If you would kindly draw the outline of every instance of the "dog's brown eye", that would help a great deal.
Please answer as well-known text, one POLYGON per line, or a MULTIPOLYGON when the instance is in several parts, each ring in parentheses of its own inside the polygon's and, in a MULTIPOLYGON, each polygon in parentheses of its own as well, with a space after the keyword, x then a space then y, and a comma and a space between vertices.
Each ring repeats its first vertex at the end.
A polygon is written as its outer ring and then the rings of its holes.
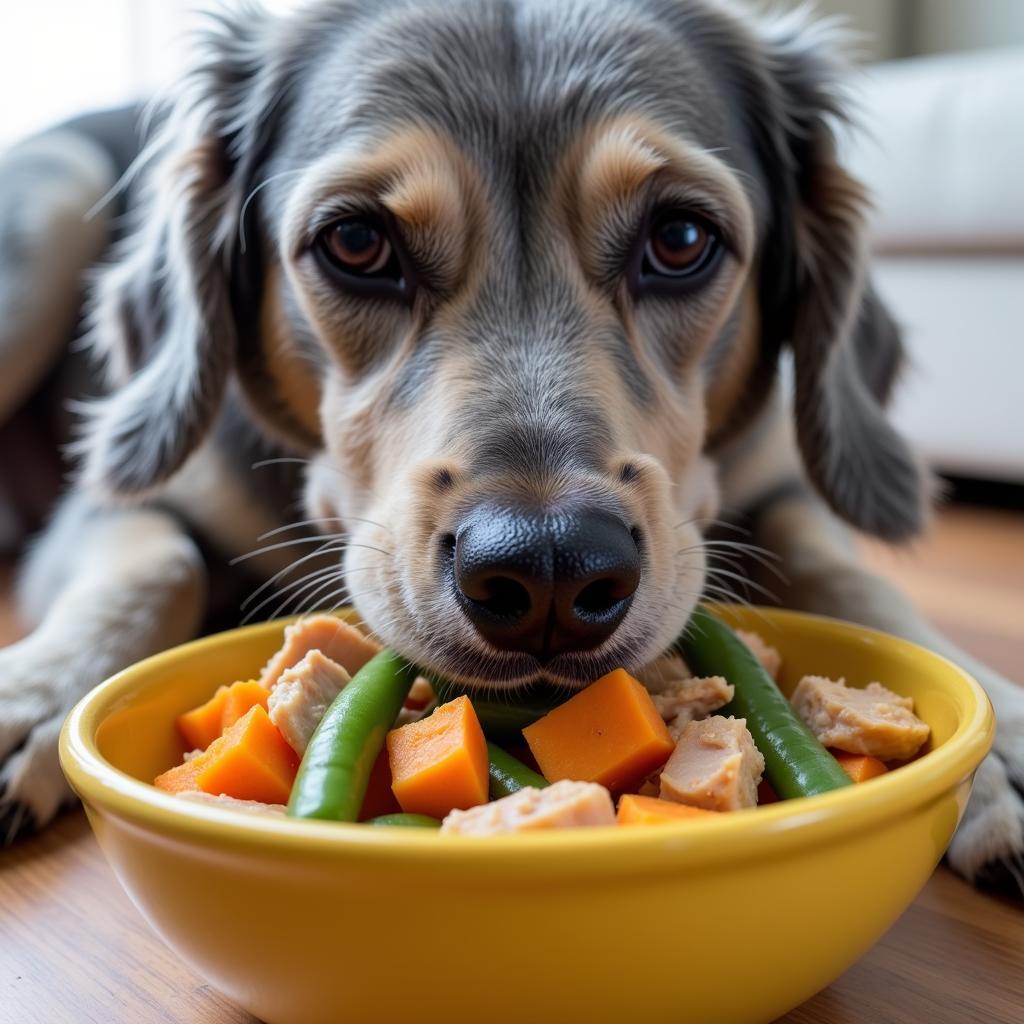
POLYGON ((645 249, 645 256, 651 271, 657 274, 672 277, 689 276, 704 268, 714 255, 718 239, 703 222, 680 215, 670 215, 655 221, 645 249))
POLYGON ((387 266, 392 256, 392 247, 382 228, 367 219, 349 218, 335 223, 324 231, 322 244, 328 256, 339 268, 351 274, 366 275, 377 273, 387 266))

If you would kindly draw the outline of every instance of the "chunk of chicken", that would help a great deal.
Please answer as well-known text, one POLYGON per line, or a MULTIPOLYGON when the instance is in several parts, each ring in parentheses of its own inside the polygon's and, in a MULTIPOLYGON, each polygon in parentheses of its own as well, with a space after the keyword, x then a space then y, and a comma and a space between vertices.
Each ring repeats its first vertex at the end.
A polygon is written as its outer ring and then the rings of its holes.
POLYGON ((709 810, 727 811, 756 806, 757 791, 764 769, 764 758, 756 747, 743 719, 712 716, 686 726, 660 777, 660 797, 709 810))
POLYGON ((610 793, 601 784, 561 780, 544 789, 528 787, 495 801, 464 810, 454 810, 445 817, 440 831, 454 834, 485 836, 567 827, 615 825, 615 811, 610 793))
POLYGON ((349 673, 340 665, 326 656, 318 649, 307 653, 297 665, 284 671, 270 693, 268 701, 268 716, 290 745, 300 756, 304 754, 312 735, 327 709, 350 679, 349 673))
POLYGON ((823 745, 850 753, 870 755, 881 760, 903 760, 914 756, 930 735, 930 727, 913 713, 913 699, 897 695, 876 681, 863 688, 845 686, 845 681, 816 676, 805 676, 798 684, 791 699, 796 711, 823 745))
POLYGON ((185 791, 175 794, 180 798, 186 799, 192 802, 219 807, 230 810, 235 810, 272 817, 280 817, 285 815, 286 807, 282 804, 269 804, 251 800, 241 800, 224 794, 215 795, 200 791, 185 791))
POLYGON ((781 668, 781 655, 777 648, 769 644, 756 632, 744 630, 736 630, 736 634, 747 646, 757 660, 771 677, 777 682, 781 668))
POLYGON ((692 721, 704 717, 728 703, 734 695, 734 687, 721 676, 709 677, 693 677, 679 680, 662 692, 651 696, 652 702, 668 725, 669 733, 677 743, 686 726, 692 721))
POLYGON ((693 674, 681 656, 678 652, 671 652, 642 667, 635 675, 651 695, 663 693, 682 680, 691 678, 693 674))
POLYGON ((345 668, 350 674, 354 674, 380 650, 380 646, 356 628, 333 616, 321 614, 299 620, 285 629, 284 644, 263 669, 259 682, 266 689, 273 689, 284 671, 298 664, 309 651, 316 649, 345 668))

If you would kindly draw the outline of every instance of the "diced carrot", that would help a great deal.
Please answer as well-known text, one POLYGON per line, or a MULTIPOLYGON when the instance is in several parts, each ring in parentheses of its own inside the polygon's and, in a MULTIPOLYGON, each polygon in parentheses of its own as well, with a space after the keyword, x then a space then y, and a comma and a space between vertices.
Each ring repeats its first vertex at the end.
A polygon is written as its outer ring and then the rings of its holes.
POLYGON ((833 749, 829 751, 836 759, 853 782, 858 783, 866 781, 886 773, 888 769, 882 761, 872 756, 867 755, 853 754, 833 749))
POLYGON ((779 801, 779 797, 774 789, 766 779, 762 779, 757 788, 757 805, 759 806, 771 804, 779 801))
POLYGON ((298 766, 298 757, 269 718, 265 709, 256 704, 248 712, 211 744, 202 754, 158 776, 154 781, 154 785, 169 792, 196 790, 214 795, 224 794, 241 800, 254 800, 270 804, 287 802, 298 766))
POLYGON ((372 768, 358 821, 364 821, 380 816, 400 812, 401 808, 392 790, 391 784, 392 780, 387 749, 381 749, 372 768))
POLYGON ((191 749, 205 750, 223 731, 223 713, 228 694, 228 686, 220 686, 212 698, 199 706, 178 716, 176 721, 178 729, 191 749))
POLYGON ((204 750, 229 727, 245 714, 253 705, 260 704, 266 709, 269 692, 253 679, 220 687, 209 701, 177 717, 178 729, 192 749, 204 750))
POLYGON ((258 705, 268 710, 269 691, 256 680, 235 682, 229 687, 222 714, 222 731, 232 726, 254 706, 258 705))
POLYGON ((464 809, 487 802, 489 762, 485 738, 469 698, 464 695, 439 707, 428 717, 388 732, 386 741, 392 780, 392 790, 403 811, 443 818, 453 809, 464 809))
POLYGON ((601 783, 614 793, 635 787, 669 758, 675 746, 665 724, 644 687, 621 667, 604 676, 522 731, 544 777, 552 782, 563 779, 601 783))
POLYGON ((719 812, 650 797, 631 794, 621 796, 618 804, 617 821, 619 825, 646 825, 659 824, 694 818, 704 818, 718 815, 719 812))

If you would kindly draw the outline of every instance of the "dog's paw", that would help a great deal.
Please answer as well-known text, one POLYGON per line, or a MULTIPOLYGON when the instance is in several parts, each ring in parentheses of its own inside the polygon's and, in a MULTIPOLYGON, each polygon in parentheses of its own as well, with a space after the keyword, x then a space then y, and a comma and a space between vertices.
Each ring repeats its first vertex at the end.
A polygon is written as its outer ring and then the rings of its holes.
POLYGON ((59 764, 57 743, 64 716, 60 713, 34 726, 23 743, 0 767, 0 845, 7 844, 44 826, 65 806, 74 801, 74 795, 64 777, 59 764))
POLYGON ((1024 800, 1020 791, 1013 783, 1006 764, 1000 753, 994 751, 983 761, 976 774, 973 791, 964 816, 947 854, 948 863, 969 881, 983 888, 992 889, 1012 898, 1024 900, 1024 800))
POLYGON ((58 682, 70 667, 54 664, 50 658, 39 658, 31 640, 0 650, 0 846, 45 824, 73 797, 58 764, 57 744, 60 728, 67 710, 58 682))

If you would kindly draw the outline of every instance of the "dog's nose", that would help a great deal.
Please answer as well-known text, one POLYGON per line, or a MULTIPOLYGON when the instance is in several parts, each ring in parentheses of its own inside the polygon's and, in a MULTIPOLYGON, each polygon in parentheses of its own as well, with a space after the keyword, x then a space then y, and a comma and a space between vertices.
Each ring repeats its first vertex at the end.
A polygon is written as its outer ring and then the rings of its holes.
POLYGON ((542 515, 523 510, 490 507, 476 510, 457 532, 454 553, 454 572, 458 597, 463 608, 482 636, 501 649, 529 652, 543 661, 559 653, 593 648, 610 636, 626 614, 640 580, 641 560, 635 537, 620 520, 606 512, 586 509, 555 515, 542 515))

